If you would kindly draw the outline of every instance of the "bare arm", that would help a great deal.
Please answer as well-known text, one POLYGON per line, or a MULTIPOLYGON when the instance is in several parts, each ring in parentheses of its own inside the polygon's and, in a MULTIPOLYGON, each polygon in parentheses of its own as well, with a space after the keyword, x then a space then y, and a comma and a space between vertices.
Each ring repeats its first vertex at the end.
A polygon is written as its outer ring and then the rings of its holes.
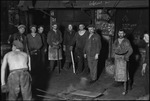
POLYGON ((29 55, 28 56, 28 63, 29 71, 31 71, 31 59, 29 55))
POLYGON ((6 69, 8 61, 7 60, 8 54, 6 54, 3 59, 3 62, 1 68, 1 85, 5 85, 5 79, 6 69))

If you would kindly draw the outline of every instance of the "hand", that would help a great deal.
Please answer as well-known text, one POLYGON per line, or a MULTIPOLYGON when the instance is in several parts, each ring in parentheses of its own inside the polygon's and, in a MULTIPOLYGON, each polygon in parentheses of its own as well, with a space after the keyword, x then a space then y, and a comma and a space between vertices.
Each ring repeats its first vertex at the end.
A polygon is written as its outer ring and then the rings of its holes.
POLYGON ((144 63, 142 69, 141 73, 142 75, 143 76, 144 76, 146 68, 146 65, 148 64, 144 63))
POLYGON ((124 60, 129 61, 129 57, 125 55, 124 60))
POLYGON ((84 54, 84 58, 86 58, 86 54, 84 54))
POLYGON ((100 54, 96 54, 95 57, 96 61, 98 59, 98 55, 100 54))
POLYGON ((73 50, 73 46, 70 46, 69 50, 70 49, 71 52, 73 50))
POLYGON ((8 89, 6 84, 1 86, 1 91, 4 93, 8 92, 8 89))
POLYGON ((47 52, 47 49, 44 49, 44 52, 47 52))
POLYGON ((66 46, 64 45, 63 47, 63 51, 66 51, 66 46))

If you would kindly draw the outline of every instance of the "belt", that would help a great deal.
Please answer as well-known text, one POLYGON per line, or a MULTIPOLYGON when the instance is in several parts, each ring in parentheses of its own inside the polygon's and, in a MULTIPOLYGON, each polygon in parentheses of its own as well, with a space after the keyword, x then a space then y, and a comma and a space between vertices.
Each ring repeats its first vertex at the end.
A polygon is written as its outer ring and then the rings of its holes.
POLYGON ((31 55, 36 55, 41 51, 39 50, 34 50, 30 51, 31 55))
POLYGON ((123 55, 127 54, 128 50, 127 52, 119 54, 120 53, 114 53, 117 55, 123 55))
POLYGON ((28 71, 28 68, 20 68, 22 69, 18 69, 10 70, 10 73, 17 71, 28 71))
POLYGON ((117 55, 125 55, 127 53, 121 53, 123 54, 114 53, 117 55))

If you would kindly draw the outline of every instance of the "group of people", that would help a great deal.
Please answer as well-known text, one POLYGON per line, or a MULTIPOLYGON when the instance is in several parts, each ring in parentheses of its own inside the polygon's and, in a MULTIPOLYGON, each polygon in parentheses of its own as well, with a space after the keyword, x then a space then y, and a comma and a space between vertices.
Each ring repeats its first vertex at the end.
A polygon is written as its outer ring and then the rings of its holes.
MULTIPOLYGON (((29 100, 32 98, 31 87, 31 83, 33 75, 38 75, 39 71, 43 68, 45 68, 41 66, 46 66, 46 57, 50 62, 49 71, 54 71, 56 61, 58 65, 61 66, 61 61, 63 58, 63 50, 65 54, 65 60, 64 69, 69 69, 71 66, 73 60, 72 59, 71 52, 75 53, 74 54, 75 64, 75 70, 76 74, 82 73, 84 69, 88 68, 90 71, 89 76, 87 77, 90 82, 95 82, 97 79, 97 66, 100 53, 102 47, 100 35, 96 33, 94 25, 89 25, 87 31, 84 24, 79 24, 79 29, 76 33, 73 29, 73 25, 71 24, 68 25, 63 37, 61 32, 58 28, 57 23, 53 23, 51 29, 46 36, 43 32, 45 27, 41 26, 38 27, 38 34, 36 31, 36 26, 34 25, 30 26, 31 33, 24 35, 25 29, 26 28, 23 24, 18 26, 18 30, 19 32, 14 34, 10 36, 8 42, 12 44, 12 51, 8 53, 4 56, 2 65, 1 70, 1 84, 3 89, 6 88, 6 83, 5 79, 6 69, 7 63, 9 66, 10 74, 9 74, 7 83, 9 90, 9 99, 17 99, 20 90, 23 96, 23 99, 29 100), (86 68, 86 59, 88 65, 86 68), (29 72, 27 71, 31 71, 31 77, 29 72)), ((116 82, 124 82, 124 86, 125 90, 122 94, 126 94, 126 84, 129 78, 127 70, 127 63, 129 60, 129 58, 133 51, 128 39, 124 37, 126 33, 122 30, 119 30, 118 34, 119 38, 114 41, 112 49, 112 55, 115 59, 115 72, 114 77, 116 82)), ((143 66, 142 73, 146 71, 145 67, 149 68, 148 58, 143 66)), ((145 40, 148 38, 146 37, 143 39, 145 40)), ((149 50, 149 44, 148 47, 149 50)))

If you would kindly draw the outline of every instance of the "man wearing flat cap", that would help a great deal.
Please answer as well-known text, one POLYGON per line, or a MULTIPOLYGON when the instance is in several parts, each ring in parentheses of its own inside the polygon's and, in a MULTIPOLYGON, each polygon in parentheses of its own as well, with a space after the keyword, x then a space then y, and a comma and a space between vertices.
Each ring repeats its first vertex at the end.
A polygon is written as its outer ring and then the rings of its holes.
POLYGON ((31 71, 30 60, 30 56, 26 53, 22 51, 24 47, 22 43, 18 40, 14 40, 16 41, 13 41, 12 51, 9 52, 4 55, 6 56, 4 56, 1 68, 1 91, 4 92, 8 92, 8 100, 17 100, 18 96, 19 98, 19 93, 21 92, 23 100, 30 100, 32 99, 31 84, 31 77, 28 71, 28 70, 31 71), (9 67, 9 75, 7 79, 7 82, 5 81, 7 69, 7 64, 9 67))
POLYGON ((10 35, 8 41, 9 45, 10 43, 11 45, 14 40, 18 40, 23 43, 24 47, 23 51, 27 53, 28 53, 27 41, 26 36, 24 33, 25 33, 25 27, 26 29, 25 25, 20 25, 16 28, 18 28, 18 32, 13 34, 14 35, 10 35))
POLYGON ((97 80, 97 68, 98 60, 101 48, 101 41, 100 37, 95 31, 95 26, 93 25, 89 25, 88 28, 89 34, 90 32, 88 39, 87 38, 84 50, 84 57, 87 58, 88 62, 88 66, 90 70, 90 79, 89 77, 90 82, 93 82, 97 80))

